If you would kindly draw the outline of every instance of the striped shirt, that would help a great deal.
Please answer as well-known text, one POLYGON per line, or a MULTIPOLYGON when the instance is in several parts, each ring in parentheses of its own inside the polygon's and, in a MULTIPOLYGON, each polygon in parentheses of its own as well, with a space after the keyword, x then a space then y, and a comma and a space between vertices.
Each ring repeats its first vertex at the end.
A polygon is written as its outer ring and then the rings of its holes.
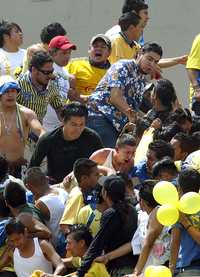
POLYGON ((26 73, 20 76, 18 80, 18 83, 20 87, 21 91, 18 93, 17 98, 17 102, 22 105, 34 111, 37 115, 37 116, 41 123, 47 111, 47 107, 49 103, 55 110, 63 106, 62 102, 57 86, 56 86, 54 81, 49 81, 49 83, 47 87, 44 91, 38 91, 34 85, 32 84, 30 76, 30 72, 26 72, 26 73))

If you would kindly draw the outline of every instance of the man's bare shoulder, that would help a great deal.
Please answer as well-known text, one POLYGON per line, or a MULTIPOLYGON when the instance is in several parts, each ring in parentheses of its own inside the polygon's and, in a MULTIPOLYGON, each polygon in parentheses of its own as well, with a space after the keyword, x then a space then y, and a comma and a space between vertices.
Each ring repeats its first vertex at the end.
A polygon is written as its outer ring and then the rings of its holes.
POLYGON ((18 109, 19 107, 20 113, 26 118, 24 119, 37 118, 36 113, 30 109, 22 105, 18 104, 18 109))
POLYGON ((104 148, 100 149, 94 152, 90 157, 90 159, 95 161, 100 164, 103 163, 104 163, 104 162, 109 154, 111 154, 109 153, 113 151, 113 149, 111 148, 104 148))

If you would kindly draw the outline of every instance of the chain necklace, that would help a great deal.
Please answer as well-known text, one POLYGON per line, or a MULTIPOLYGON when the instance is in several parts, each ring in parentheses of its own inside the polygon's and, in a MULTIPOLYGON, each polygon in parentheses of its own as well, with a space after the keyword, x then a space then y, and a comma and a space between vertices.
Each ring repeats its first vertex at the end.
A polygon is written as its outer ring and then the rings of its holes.
POLYGON ((5 117, 3 112, 0 112, 1 116, 3 120, 3 123, 5 130, 6 135, 9 136, 12 134, 11 130, 12 128, 15 115, 15 112, 12 114, 9 120, 9 122, 7 125, 5 117))

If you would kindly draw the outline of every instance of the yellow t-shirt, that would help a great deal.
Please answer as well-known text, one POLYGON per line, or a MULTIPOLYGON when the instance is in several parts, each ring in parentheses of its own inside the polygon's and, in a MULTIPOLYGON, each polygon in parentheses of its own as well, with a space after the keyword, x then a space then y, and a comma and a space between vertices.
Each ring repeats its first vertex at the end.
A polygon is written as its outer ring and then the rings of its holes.
MULTIPOLYGON (((110 274, 108 273, 106 268, 104 264, 94 262, 91 266, 87 273, 83 276, 86 277, 110 277, 110 274)), ((43 273, 44 272, 42 272, 38 270, 39 271, 32 272, 34 273, 30 276, 33 277, 41 277, 43 273)), ((72 273, 64 276, 66 277, 70 277, 77 273, 76 272, 72 273)))
MULTIPOLYGON (((198 34, 195 38, 193 42, 191 50, 189 55, 188 58, 186 66, 187 69, 192 69, 199 70, 200 72, 200 34, 198 34)), ((194 91, 190 83, 190 90, 189 94, 190 98, 190 103, 191 101, 191 99, 194 94, 194 91)))
POLYGON ((105 74, 107 70, 108 69, 101 69, 94 66, 90 65, 88 58, 78 58, 76 59, 72 59, 68 64, 66 67, 67 71, 71 74, 75 76, 76 80, 76 90, 82 95, 90 96, 95 89, 97 85, 102 78, 105 74))
POLYGON ((76 219, 78 214, 80 210, 84 205, 83 196, 78 186, 73 188, 69 195, 69 199, 66 205, 63 215, 61 219, 60 224, 67 225, 72 225, 76 223, 76 219))
POLYGON ((116 62, 121 59, 133 59, 137 56, 136 55, 140 48, 140 46, 137 42, 135 46, 131 47, 130 46, 119 33, 116 36, 112 38, 112 49, 111 54, 109 58, 110 63, 112 64, 116 62))
POLYGON ((90 226, 89 227, 91 231, 93 236, 95 236, 99 230, 100 228, 100 222, 102 214, 101 212, 100 212, 96 209, 93 211, 90 205, 85 205, 87 206, 82 207, 79 212, 77 218, 77 224, 82 224, 86 225, 91 214, 94 212, 95 216, 90 226))

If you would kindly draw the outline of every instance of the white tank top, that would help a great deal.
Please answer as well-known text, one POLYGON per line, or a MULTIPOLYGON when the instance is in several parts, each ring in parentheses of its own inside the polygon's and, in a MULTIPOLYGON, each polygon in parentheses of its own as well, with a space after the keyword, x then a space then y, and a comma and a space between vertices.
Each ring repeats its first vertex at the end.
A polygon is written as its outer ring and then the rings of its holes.
POLYGON ((38 238, 34 238, 34 244, 35 250, 33 256, 28 258, 21 257, 21 256, 17 248, 15 248, 14 253, 14 268, 16 273, 18 277, 30 277, 34 270, 40 270, 44 272, 52 274, 53 272, 52 264, 45 258, 42 251, 39 243, 38 238))
POLYGON ((47 207, 49 211, 50 215, 50 217, 49 221, 45 221, 46 226, 48 227, 52 234, 52 242, 55 247, 57 246, 57 241, 60 237, 59 235, 61 232, 59 225, 61 219, 64 211, 66 201, 68 197, 68 195, 64 190, 60 189, 59 190, 59 195, 57 195, 51 194, 40 197, 39 200, 43 202, 47 207), (62 192, 63 190, 64 192, 64 193, 62 192))
POLYGON ((113 158, 113 154, 114 150, 111 150, 106 159, 103 165, 101 165, 109 168, 113 170, 113 174, 117 173, 116 172, 115 168, 113 166, 112 162, 113 158))

